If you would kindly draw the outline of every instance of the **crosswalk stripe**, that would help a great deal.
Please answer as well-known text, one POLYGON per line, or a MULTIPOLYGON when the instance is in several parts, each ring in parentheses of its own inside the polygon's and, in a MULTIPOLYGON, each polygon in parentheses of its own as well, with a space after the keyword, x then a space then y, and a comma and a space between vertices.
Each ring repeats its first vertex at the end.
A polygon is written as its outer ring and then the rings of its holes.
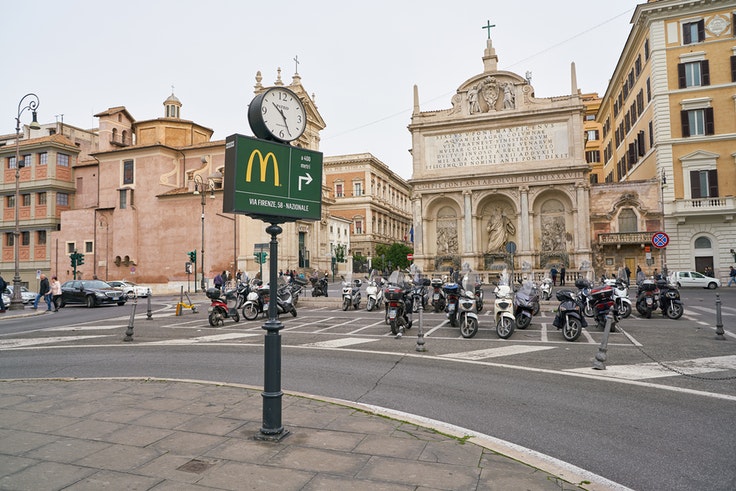
POLYGON ((74 341, 104 337, 108 337, 104 335, 90 335, 88 336, 76 336, 54 337, 43 338, 23 339, 6 339, 0 340, 0 349, 7 349, 39 345, 60 342, 74 341))
MULTIPOLYGON (((727 356, 713 357, 664 362, 662 366, 655 362, 630 365, 608 365, 605 370, 596 371, 595 374, 605 377, 635 380, 670 377, 685 374, 693 375, 728 370, 736 370, 736 354, 727 356), (673 371, 665 367, 671 367, 679 372, 673 371)), ((585 368, 563 370, 569 372, 591 374, 591 367, 585 368)))
MULTIPOLYGON (((701 306, 690 306, 689 308, 705 312, 711 314, 715 316, 716 314, 716 309, 714 308, 705 307, 701 306)), ((735 314, 723 311, 727 309, 721 309, 722 316, 734 316, 735 314)))
POLYGON ((229 340, 240 339, 259 336, 257 333, 224 333, 222 334, 212 335, 183 339, 177 339, 151 342, 146 344, 150 345, 187 344, 194 344, 208 342, 224 341, 229 340))
POLYGON ((377 341, 379 339, 359 338, 343 338, 333 340, 318 342, 305 344, 300 346, 307 347, 334 348, 349 346, 377 341))
POLYGON ((555 349, 555 347, 549 347, 516 345, 514 346, 508 346, 479 350, 444 354, 438 356, 442 357, 469 360, 480 360, 488 358, 492 358, 526 353, 545 350, 555 349))

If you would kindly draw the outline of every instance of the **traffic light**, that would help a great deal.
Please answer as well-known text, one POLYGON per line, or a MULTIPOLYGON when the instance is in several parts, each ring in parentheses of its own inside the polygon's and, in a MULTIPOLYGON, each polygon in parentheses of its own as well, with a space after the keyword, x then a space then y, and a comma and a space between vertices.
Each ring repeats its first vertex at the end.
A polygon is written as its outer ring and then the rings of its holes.
POLYGON ((72 268, 76 268, 77 262, 77 253, 75 252, 70 255, 71 265, 72 268))
POLYGON ((77 253, 77 266, 80 266, 84 264, 84 254, 80 253, 77 253))
POLYGON ((196 250, 193 250, 188 252, 188 255, 191 262, 196 263, 196 250))
POLYGON ((259 264, 264 264, 268 255, 268 253, 266 252, 256 252, 255 255, 257 260, 259 264))

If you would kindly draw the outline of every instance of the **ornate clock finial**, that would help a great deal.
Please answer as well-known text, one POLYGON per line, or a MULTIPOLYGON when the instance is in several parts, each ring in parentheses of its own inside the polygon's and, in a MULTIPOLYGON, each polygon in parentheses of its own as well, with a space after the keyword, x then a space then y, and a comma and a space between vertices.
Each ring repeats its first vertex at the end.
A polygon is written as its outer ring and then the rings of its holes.
POLYGON ((255 88, 258 89, 262 88, 262 78, 263 78, 260 70, 258 71, 257 72, 255 77, 256 83, 255 88))
POLYGON ((277 79, 274 84, 275 85, 283 85, 283 82, 281 78, 281 69, 279 66, 277 69, 277 79))

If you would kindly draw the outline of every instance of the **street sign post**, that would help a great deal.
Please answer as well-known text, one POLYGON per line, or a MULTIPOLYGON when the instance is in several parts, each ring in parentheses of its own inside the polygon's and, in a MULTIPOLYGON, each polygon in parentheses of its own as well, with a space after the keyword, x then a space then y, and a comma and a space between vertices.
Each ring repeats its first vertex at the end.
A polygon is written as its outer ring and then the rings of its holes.
POLYGON ((223 205, 223 212, 244 214, 269 223, 282 223, 286 221, 321 219, 322 181, 322 153, 311 150, 235 134, 228 137, 226 141, 223 205))
POLYGON ((413 261, 414 258, 413 253, 408 253, 406 257, 407 257, 407 260, 412 261, 413 261))

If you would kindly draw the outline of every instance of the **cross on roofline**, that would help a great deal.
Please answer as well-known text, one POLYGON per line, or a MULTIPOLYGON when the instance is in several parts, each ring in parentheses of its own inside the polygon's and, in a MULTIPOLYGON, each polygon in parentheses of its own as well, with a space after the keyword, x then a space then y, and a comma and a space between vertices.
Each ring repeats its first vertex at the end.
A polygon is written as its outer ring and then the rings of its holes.
POLYGON ((488 39, 491 39, 491 28, 496 27, 495 25, 491 25, 489 20, 487 20, 487 24, 481 28, 483 29, 487 29, 488 37, 488 39))

